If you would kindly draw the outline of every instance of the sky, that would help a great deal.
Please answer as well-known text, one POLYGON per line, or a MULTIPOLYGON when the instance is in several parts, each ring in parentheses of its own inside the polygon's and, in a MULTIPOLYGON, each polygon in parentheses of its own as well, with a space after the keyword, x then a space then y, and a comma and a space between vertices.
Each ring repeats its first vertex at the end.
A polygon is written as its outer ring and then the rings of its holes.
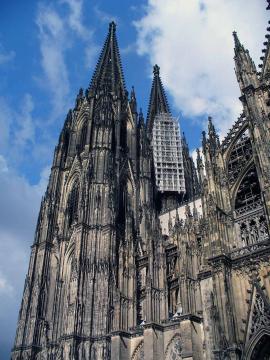
POLYGON ((242 43, 248 48, 255 64, 259 65, 268 19, 265 0, 64 0, 42 1, 0 0, 0 215, 0 360, 8 359, 14 339, 18 314, 41 197, 46 189, 54 149, 67 112, 72 107, 80 87, 87 88, 108 30, 108 23, 113 20, 117 23, 117 34, 127 88, 135 87, 138 105, 146 116, 152 77, 152 66, 157 63, 160 67, 161 76, 173 115, 179 117, 182 129, 185 133, 191 152, 200 147, 201 131, 205 129, 208 115, 212 116, 220 136, 224 137, 241 112, 240 93, 234 72, 232 31, 236 30, 242 43))

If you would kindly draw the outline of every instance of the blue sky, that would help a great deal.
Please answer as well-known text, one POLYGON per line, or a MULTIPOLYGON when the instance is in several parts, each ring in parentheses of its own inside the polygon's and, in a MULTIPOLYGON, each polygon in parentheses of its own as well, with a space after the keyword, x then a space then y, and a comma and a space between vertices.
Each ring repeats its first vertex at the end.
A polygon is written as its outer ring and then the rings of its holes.
POLYGON ((240 114, 239 92, 234 73, 232 31, 237 30, 241 41, 246 45, 257 64, 261 55, 267 23, 266 1, 242 0, 123 0, 119 1, 99 0, 10 1, 2 0, 0 6, 0 219, 0 360, 7 359, 14 337, 18 312, 40 200, 46 186, 54 148, 66 114, 73 105, 79 88, 88 86, 98 55, 107 33, 109 21, 115 20, 117 24, 117 33, 127 88, 135 87, 138 103, 146 116, 153 65, 157 62, 161 68, 161 75, 174 116, 180 115, 181 126, 185 133, 192 151, 200 145, 201 132, 205 127, 207 116, 211 114, 222 137, 240 114))

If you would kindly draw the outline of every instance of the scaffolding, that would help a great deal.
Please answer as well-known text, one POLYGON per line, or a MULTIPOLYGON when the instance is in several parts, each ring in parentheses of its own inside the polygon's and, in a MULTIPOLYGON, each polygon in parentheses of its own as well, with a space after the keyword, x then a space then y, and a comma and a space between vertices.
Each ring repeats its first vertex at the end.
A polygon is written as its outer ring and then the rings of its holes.
POLYGON ((159 191, 164 192, 170 192, 185 193, 185 183, 183 162, 182 147, 180 133, 180 128, 178 120, 167 113, 159 113, 154 120, 153 126, 152 141, 154 160, 156 183, 159 191))

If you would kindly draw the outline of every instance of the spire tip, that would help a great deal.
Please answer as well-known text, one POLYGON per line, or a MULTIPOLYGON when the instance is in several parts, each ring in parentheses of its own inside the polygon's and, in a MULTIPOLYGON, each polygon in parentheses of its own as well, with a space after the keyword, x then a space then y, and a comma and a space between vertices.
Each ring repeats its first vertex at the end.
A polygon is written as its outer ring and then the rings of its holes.
POLYGON ((116 23, 113 21, 109 23, 109 31, 115 32, 116 28, 116 23))
POLYGON ((156 64, 157 65, 154 65, 153 69, 153 73, 155 76, 159 76, 160 67, 156 64))

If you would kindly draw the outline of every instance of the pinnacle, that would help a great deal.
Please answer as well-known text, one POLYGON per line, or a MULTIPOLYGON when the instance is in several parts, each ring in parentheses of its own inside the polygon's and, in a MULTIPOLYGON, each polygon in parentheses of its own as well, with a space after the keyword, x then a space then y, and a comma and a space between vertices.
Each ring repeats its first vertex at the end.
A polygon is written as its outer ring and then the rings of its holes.
POLYGON ((113 20, 111 23, 110 21, 109 28, 110 33, 111 32, 115 32, 116 28, 116 24, 113 20))
POLYGON ((236 31, 233 31, 234 42, 235 44, 235 49, 240 48, 242 46, 240 42, 236 31))
POLYGON ((155 64, 153 68, 153 72, 154 76, 159 76, 160 67, 156 64, 155 64))

